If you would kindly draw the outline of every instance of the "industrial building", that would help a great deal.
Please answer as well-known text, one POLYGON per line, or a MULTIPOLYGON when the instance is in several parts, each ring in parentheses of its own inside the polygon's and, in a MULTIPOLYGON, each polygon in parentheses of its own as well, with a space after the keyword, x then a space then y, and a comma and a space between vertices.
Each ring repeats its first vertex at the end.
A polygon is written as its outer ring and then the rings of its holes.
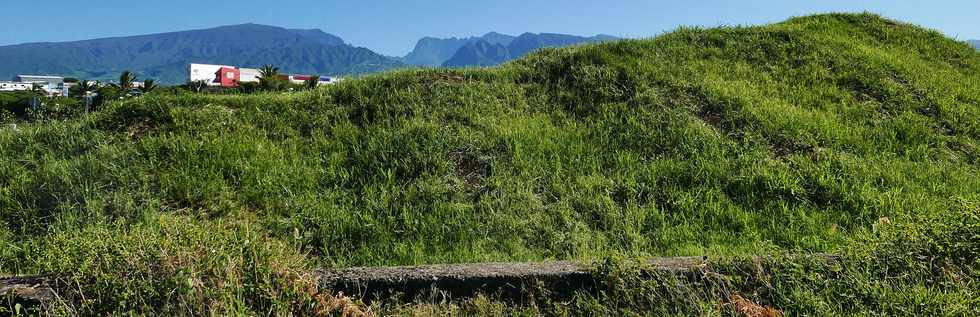
MULTIPOLYGON (((197 64, 189 64, 189 81, 193 82, 200 81, 206 82, 209 86, 232 87, 237 87, 239 83, 254 82, 258 82, 261 75, 259 69, 245 68, 240 68, 235 66, 225 65, 197 64)), ((290 82, 300 84, 312 78, 312 76, 307 75, 285 74, 280 74, 279 77, 290 82)), ((339 78, 323 76, 319 78, 319 84, 330 84, 339 81, 339 78)))

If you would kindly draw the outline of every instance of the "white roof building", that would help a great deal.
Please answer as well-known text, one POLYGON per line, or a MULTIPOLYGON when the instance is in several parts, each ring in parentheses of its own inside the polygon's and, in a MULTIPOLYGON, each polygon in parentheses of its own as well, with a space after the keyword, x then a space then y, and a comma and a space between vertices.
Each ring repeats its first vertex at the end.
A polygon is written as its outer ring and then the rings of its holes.
POLYGON ((16 81, 23 82, 43 82, 55 84, 59 84, 64 82, 64 77, 56 76, 32 75, 17 75, 15 78, 16 81))

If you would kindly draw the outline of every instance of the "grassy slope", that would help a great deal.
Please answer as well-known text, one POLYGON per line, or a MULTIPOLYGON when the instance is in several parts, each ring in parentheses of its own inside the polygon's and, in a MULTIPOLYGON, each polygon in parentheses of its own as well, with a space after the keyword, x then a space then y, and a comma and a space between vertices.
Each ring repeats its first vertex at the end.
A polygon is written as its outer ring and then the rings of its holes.
MULTIPOLYGON (((309 93, 242 96, 153 96, 120 103, 81 119, 24 126, 0 131, 0 273, 72 272, 79 283, 110 279, 114 282, 93 287, 73 308, 178 311, 203 306, 218 312, 309 308, 294 273, 317 266, 377 265, 662 255, 738 255, 787 252, 854 252, 872 271, 892 266, 865 261, 882 250, 856 248, 884 235, 917 237, 924 243, 906 247, 944 258, 977 254, 977 237, 947 237, 935 228, 975 228, 980 182, 980 53, 940 34, 868 15, 821 15, 761 27, 679 30, 657 38, 542 51, 499 68, 461 71, 439 70, 400 71, 354 80, 309 93)), ((882 310, 879 301, 905 297, 903 290, 883 290, 871 306, 817 305, 837 295, 790 288, 814 283, 787 273, 789 295, 769 301, 803 311, 882 310)), ((978 291, 971 281, 932 305, 962 304, 978 291)), ((959 261, 969 282, 976 278, 976 261, 959 261)), ((909 296, 930 296, 936 289, 926 284, 909 296)))

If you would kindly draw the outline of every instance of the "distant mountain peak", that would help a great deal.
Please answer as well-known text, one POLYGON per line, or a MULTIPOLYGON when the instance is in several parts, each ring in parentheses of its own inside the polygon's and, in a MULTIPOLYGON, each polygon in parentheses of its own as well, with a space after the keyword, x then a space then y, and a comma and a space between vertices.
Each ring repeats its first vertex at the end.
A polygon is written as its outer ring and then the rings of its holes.
POLYGON ((495 32, 490 32, 484 35, 483 35, 481 39, 494 44, 499 44, 505 46, 509 45, 515 38, 514 36, 495 32))
POLYGON ((332 35, 318 28, 306 29, 294 28, 296 29, 288 29, 289 31, 300 32, 304 32, 314 34, 319 34, 332 35))
POLYGON ((513 36, 496 32, 497 31, 491 31, 489 32, 484 34, 482 37, 486 38, 487 37, 493 37, 502 36, 513 37, 513 36))
POLYGON ((512 58, 507 47, 498 43, 491 43, 485 40, 481 39, 474 42, 467 43, 462 47, 448 60, 442 66, 452 67, 475 66, 491 66, 499 64, 512 58))
POLYGON ((465 38, 446 38, 422 37, 411 52, 402 59, 411 65, 430 66, 447 66, 451 67, 468 66, 486 66, 495 65, 523 55, 534 50, 544 47, 565 46, 585 42, 599 42, 617 39, 607 35, 600 35, 593 37, 584 37, 554 33, 536 33, 526 32, 516 36, 504 34, 494 31, 490 31, 481 36, 465 38))
POLYGON ((443 38, 438 38, 427 36, 419 40, 413 50, 403 58, 408 64, 423 66, 441 66, 461 49, 465 45, 483 41, 492 44, 507 46, 516 37, 492 31, 480 36, 467 37, 461 38, 457 37, 443 38))
MULTIPOLYGON (((282 30, 287 30, 284 28, 276 26, 253 23, 249 22, 250 23, 246 23, 227 25, 217 26, 213 27, 200 29, 184 31, 177 31, 180 32, 199 32, 203 31, 226 30, 230 29, 233 30, 254 30, 259 29, 282 30)), ((154 34, 148 34, 151 35, 156 35, 154 34)))
POLYGON ((215 28, 226 27, 252 27, 256 26, 269 27, 277 27, 275 26, 265 25, 252 22, 246 22, 244 23, 227 25, 223 26, 218 26, 215 28))

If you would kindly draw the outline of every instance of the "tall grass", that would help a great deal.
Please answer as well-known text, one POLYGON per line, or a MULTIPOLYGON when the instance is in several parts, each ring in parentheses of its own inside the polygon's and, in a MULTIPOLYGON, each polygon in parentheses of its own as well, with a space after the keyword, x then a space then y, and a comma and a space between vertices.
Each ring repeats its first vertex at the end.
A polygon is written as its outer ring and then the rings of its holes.
MULTIPOLYGON (((148 96, 111 104, 97 113, 70 120, 23 125, 0 132, 0 272, 23 274, 66 272, 83 288, 64 307, 82 312, 223 313, 317 309, 302 283, 281 276, 319 266, 392 265, 461 262, 693 255, 729 256, 848 251, 870 242, 882 223, 895 224, 897 237, 969 222, 956 217, 976 209, 980 192, 980 57, 974 49, 931 31, 866 14, 835 14, 797 18, 769 26, 704 29, 684 28, 657 38, 541 51, 498 68, 455 70, 403 70, 347 81, 314 91, 292 94, 148 96)), ((938 258, 970 255, 975 260, 952 263, 969 282, 911 290, 900 284, 877 285, 866 306, 825 305, 823 301, 848 296, 842 283, 820 293, 788 270, 786 297, 768 300, 779 307, 817 312, 884 311, 921 304, 939 307, 976 295, 977 239, 967 236, 944 236, 948 244, 921 252, 938 258), (894 298, 946 291, 958 293, 922 303, 894 298)), ((868 270, 882 269, 890 254, 869 251, 852 256, 868 270)), ((866 271, 846 271, 858 282, 872 281, 866 271)), ((934 275, 917 271, 913 285, 934 275)))

